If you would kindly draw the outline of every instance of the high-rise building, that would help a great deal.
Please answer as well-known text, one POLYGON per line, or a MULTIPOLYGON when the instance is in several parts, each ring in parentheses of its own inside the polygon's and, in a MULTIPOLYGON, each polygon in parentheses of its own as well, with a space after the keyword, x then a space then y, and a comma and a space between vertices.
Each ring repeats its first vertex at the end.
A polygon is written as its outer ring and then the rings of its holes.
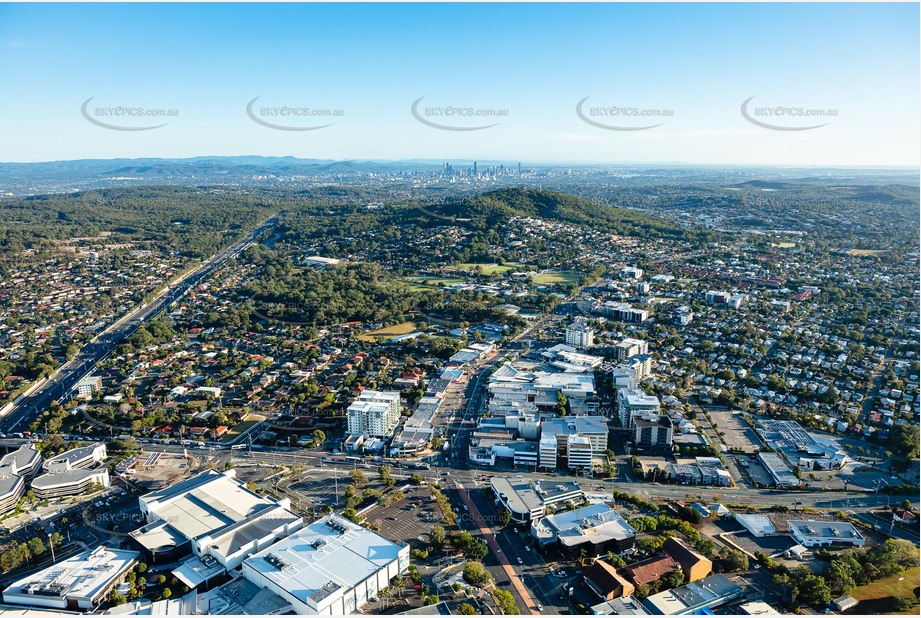
POLYGON ((360 435, 364 434, 373 437, 386 437, 391 434, 399 421, 400 413, 400 392, 363 391, 359 396, 349 407, 347 411, 348 433, 352 435, 360 435))
POLYGON ((658 414, 660 407, 660 403, 657 397, 653 395, 648 395, 641 390, 634 388, 626 388, 618 391, 617 399, 619 418, 622 426, 628 428, 633 427, 633 418, 639 415, 643 415, 658 414))
POLYGON ((635 446, 640 450, 663 451, 672 449, 673 431, 671 419, 666 415, 641 415, 632 417, 634 442, 635 446))
POLYGON ((565 337, 566 344, 578 348, 588 348, 594 345, 594 330, 584 322, 578 321, 567 326, 565 337))

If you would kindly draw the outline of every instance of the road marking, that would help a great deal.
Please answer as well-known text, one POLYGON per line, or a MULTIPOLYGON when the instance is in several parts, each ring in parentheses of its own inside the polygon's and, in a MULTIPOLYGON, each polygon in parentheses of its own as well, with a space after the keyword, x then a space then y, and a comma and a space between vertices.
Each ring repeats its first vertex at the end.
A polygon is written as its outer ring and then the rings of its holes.
POLYGON ((541 615, 535 608, 537 604, 533 599, 526 588, 522 583, 514 569, 509 562, 504 552, 500 552, 498 545, 492 532, 486 525, 477 508, 462 485, 455 481, 456 487, 461 498, 467 506, 476 523, 477 527, 491 548, 493 553, 508 576, 511 583, 526 604, 528 612, 532 615, 541 615))

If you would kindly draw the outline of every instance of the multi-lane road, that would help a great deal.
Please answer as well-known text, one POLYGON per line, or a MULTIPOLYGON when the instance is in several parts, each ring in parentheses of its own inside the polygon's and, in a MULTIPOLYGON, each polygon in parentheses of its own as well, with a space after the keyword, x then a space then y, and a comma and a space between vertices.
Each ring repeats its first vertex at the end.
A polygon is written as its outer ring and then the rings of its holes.
POLYGON ((213 256, 194 269, 173 281, 148 302, 130 312, 118 320, 82 348, 75 358, 59 367, 44 384, 28 395, 20 397, 0 420, 0 433, 21 432, 54 401, 68 395, 80 379, 92 371, 96 364, 105 358, 124 340, 138 330, 141 325, 157 316, 229 259, 237 256, 259 235, 275 225, 279 215, 274 215, 261 223, 242 238, 213 256))

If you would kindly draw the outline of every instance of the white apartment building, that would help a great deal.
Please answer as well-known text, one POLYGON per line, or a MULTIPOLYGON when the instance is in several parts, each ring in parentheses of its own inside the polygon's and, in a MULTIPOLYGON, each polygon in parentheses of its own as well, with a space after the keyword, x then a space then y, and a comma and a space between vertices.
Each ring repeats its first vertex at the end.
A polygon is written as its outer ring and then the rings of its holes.
POLYGON ((399 392, 364 391, 352 402, 347 411, 348 433, 352 435, 365 435, 382 438, 391 435, 399 421, 401 408, 399 392))
POLYGON ((578 321, 566 327, 565 340, 566 344, 580 349, 588 348, 594 345, 594 329, 583 322, 578 321))
POLYGON ((624 427, 631 428, 633 425, 632 417, 639 415, 653 415, 658 414, 660 407, 659 399, 655 396, 651 395, 647 395, 644 391, 634 388, 628 388, 618 391, 617 396, 618 411, 620 423, 624 427))

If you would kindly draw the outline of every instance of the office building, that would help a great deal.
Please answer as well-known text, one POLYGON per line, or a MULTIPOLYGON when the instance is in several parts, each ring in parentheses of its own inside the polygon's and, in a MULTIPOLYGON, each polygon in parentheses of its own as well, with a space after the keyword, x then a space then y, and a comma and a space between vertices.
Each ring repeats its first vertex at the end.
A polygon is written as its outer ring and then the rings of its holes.
POLYGON ((94 469, 79 468, 73 469, 58 469, 36 477, 31 483, 31 489, 37 499, 43 500, 83 494, 95 488, 102 489, 110 487, 110 478, 106 467, 94 469))
POLYGON ((621 554, 634 548, 636 532, 609 504, 599 503, 542 517, 533 524, 530 534, 542 546, 557 544, 564 556, 577 557, 584 551, 586 556, 596 556, 610 553, 621 554))
POLYGON ((513 522, 529 524, 546 514, 548 509, 557 505, 567 504, 574 506, 584 501, 584 494, 580 486, 574 482, 557 482, 526 479, 522 477, 494 476, 489 482, 498 503, 509 511, 513 522))

